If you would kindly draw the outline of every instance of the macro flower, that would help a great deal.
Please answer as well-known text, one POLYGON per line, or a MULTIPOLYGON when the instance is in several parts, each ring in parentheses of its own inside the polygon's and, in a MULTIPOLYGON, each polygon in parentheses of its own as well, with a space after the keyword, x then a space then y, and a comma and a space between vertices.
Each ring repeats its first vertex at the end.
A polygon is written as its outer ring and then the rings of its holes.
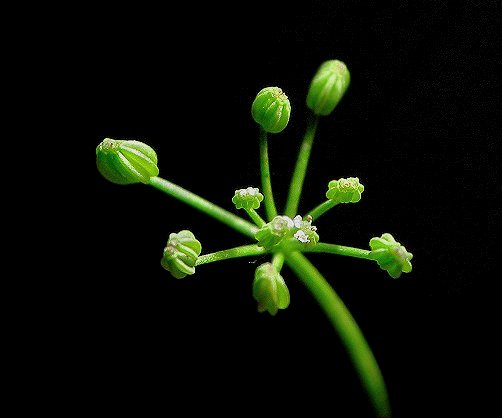
POLYGON ((319 66, 310 84, 306 100, 307 105, 315 115, 325 116, 330 114, 338 104, 344 95, 350 84, 350 73, 345 63, 339 60, 334 59, 325 61, 319 66))
POLYGON ((110 138, 106 138, 96 147, 96 163, 98 170, 104 178, 112 182, 118 184, 128 184, 141 183, 148 184, 150 178, 159 175, 159 170, 157 164, 157 155, 153 148, 142 142, 134 140, 115 140, 110 138))
POLYGON ((255 122, 259 124, 266 132, 275 133, 279 133, 285 129, 289 121, 291 110, 291 105, 287 96, 280 87, 266 87, 258 92, 252 104, 251 111, 252 116, 255 122))
POLYGON ((284 280, 275 267, 271 263, 267 262, 262 264, 256 269, 252 287, 253 291, 253 296, 258 304, 258 311, 263 312, 268 311, 272 316, 276 315, 279 309, 284 309, 288 307, 290 302, 290 294, 284 280))
POLYGON ((328 185, 328 190, 326 193, 326 197, 334 202, 339 203, 355 203, 360 201, 362 192, 364 191, 364 186, 359 183, 359 177, 350 177, 348 178, 342 178, 338 180, 331 180, 328 185))
POLYGON ((408 274, 412 269, 411 259, 413 258, 413 254, 407 251, 406 248, 396 241, 392 235, 388 233, 384 233, 381 237, 375 237, 370 240, 371 258, 376 261, 380 267, 388 272, 391 277, 395 278, 399 278, 403 272, 408 274))
POLYGON ((201 244, 189 230, 183 230, 177 233, 171 233, 165 248, 164 249, 161 261, 162 267, 171 273, 171 275, 178 279, 191 275, 195 273, 195 264, 202 249, 201 244))
POLYGON ((259 209, 260 205, 264 198, 263 194, 260 192, 258 188, 248 187, 248 188, 236 190, 232 201, 235 205, 236 209, 243 209, 247 210, 254 209, 259 209))

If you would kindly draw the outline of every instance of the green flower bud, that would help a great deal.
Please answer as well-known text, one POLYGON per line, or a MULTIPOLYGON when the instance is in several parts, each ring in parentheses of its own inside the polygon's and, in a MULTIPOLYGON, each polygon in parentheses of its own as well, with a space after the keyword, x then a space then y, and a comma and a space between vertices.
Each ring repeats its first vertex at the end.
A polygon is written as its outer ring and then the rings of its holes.
POLYGON ((288 98, 281 88, 277 87, 266 87, 259 91, 252 104, 251 113, 254 120, 256 122, 266 131, 270 133, 278 133, 285 129, 289 121, 291 110, 290 102, 288 98))
POLYGON ((179 279, 195 273, 195 264, 202 249, 201 244, 189 230, 183 230, 178 233, 170 233, 166 247, 164 248, 163 255, 161 262, 162 267, 171 273, 175 278, 179 279))
POLYGON ((158 175, 157 158, 156 152, 149 146, 141 142, 133 140, 117 140, 106 138, 96 147, 96 162, 99 172, 108 180, 117 184, 121 184, 148 183, 150 178, 158 175))
POLYGON ((350 83, 350 73, 346 66, 342 61, 336 60, 327 60, 321 64, 311 81, 306 100, 308 107, 312 110, 314 114, 324 116, 328 115, 332 112, 344 95, 350 83))
POLYGON ((258 303, 258 312, 263 312, 267 311, 273 316, 275 316, 279 309, 284 309, 288 307, 290 302, 290 293, 282 277, 276 269, 271 263, 265 263, 256 268, 253 284, 253 297, 258 303))
POLYGON ((266 224, 256 232, 255 237, 258 241, 258 245, 263 247, 268 250, 283 240, 283 238, 287 236, 294 227, 294 224, 292 219, 286 216, 279 215, 275 217, 270 222, 266 224))
POLYGON ((364 191, 364 186, 359 183, 359 179, 356 177, 351 177, 347 178, 342 178, 338 180, 331 180, 328 185, 328 190, 326 193, 326 197, 331 200, 337 203, 355 203, 360 201, 362 192, 364 191))
POLYGON ((263 194, 260 193, 258 188, 248 187, 249 188, 236 190, 232 201, 235 205, 237 209, 243 209, 247 210, 254 209, 258 209, 260 206, 260 202, 262 202, 264 198, 263 194))
POLYGON ((406 248, 396 241, 392 235, 388 233, 384 233, 381 237, 375 237, 370 240, 371 258, 377 262, 381 268, 388 271, 389 275, 393 278, 398 278, 403 273, 409 273, 413 269, 410 261, 413 257, 412 253, 407 252, 406 248))

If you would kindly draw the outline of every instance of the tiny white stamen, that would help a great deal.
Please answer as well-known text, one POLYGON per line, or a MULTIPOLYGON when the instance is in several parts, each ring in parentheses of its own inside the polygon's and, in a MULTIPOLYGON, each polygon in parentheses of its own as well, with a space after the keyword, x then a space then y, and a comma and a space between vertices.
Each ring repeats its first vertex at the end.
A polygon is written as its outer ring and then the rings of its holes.
POLYGON ((308 237, 303 230, 298 230, 294 235, 295 238, 299 241, 303 243, 309 243, 310 241, 308 237))

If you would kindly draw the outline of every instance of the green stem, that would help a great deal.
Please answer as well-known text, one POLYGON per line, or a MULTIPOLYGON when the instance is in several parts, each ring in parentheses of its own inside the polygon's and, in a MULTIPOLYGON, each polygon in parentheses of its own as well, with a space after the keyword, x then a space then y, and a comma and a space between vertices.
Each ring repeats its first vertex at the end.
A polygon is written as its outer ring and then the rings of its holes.
POLYGON ((368 394, 372 404, 379 418, 390 418, 390 406, 385 383, 379 367, 371 350, 359 327, 346 306, 334 290, 320 273, 303 254, 293 252, 286 255, 286 263, 310 291, 326 314, 332 325, 338 333, 348 352, 357 371, 362 384, 368 394))
POLYGON ((311 152, 312 146, 319 120, 319 116, 315 115, 311 115, 308 122, 306 131, 300 149, 296 164, 291 181, 288 197, 285 210, 285 216, 294 217, 297 213, 303 185, 311 152))
POLYGON ((266 224, 266 223, 256 211, 257 210, 250 208, 252 209, 246 209, 246 211, 255 224, 260 228, 266 224))
POLYGON ((268 146, 267 132, 260 126, 259 140, 260 146, 260 165, 261 171, 262 189, 264 197, 264 204, 267 218, 270 222, 277 214, 277 211, 274 200, 272 191, 270 171, 269 165, 268 146))
POLYGON ((317 220, 319 217, 338 204, 338 202, 331 200, 327 200, 316 207, 307 213, 307 215, 309 215, 314 219, 312 220, 317 220))
POLYGON ((225 260, 234 258, 263 255, 268 252, 264 248, 259 246, 256 244, 252 244, 250 245, 246 245, 220 251, 199 256, 195 264, 197 266, 217 261, 225 260))
POLYGON ((276 269, 280 274, 280 272, 283 266, 285 259, 285 257, 283 253, 281 252, 277 252, 279 253, 275 253, 272 258, 272 264, 276 269))
POLYGON ((216 219, 239 232, 245 235, 253 238, 258 229, 257 227, 248 221, 243 219, 183 188, 160 177, 151 177, 149 183, 150 185, 159 190, 199 210, 216 219))
POLYGON ((318 242, 316 245, 305 247, 304 252, 327 253, 358 258, 372 260, 371 255, 371 251, 352 247, 334 244, 318 242))

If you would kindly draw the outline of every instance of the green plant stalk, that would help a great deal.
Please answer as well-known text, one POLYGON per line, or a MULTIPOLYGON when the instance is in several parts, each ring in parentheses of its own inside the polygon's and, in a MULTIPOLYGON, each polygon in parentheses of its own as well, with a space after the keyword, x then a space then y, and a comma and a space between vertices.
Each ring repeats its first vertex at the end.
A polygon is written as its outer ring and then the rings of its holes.
POLYGON ((323 253, 327 253, 358 258, 362 259, 373 260, 371 257, 371 251, 358 248, 328 243, 318 242, 316 245, 312 246, 305 247, 304 252, 323 253))
POLYGON ((246 211, 251 219, 252 219, 259 228, 263 227, 266 223, 256 211, 257 210, 250 208, 252 209, 246 209, 246 211))
POLYGON ((317 220, 318 218, 329 210, 337 205, 339 203, 332 200, 327 200, 316 207, 307 213, 307 215, 309 215, 314 219, 312 220, 317 220))
POLYGON ((266 253, 268 251, 254 243, 250 245, 246 245, 240 246, 203 255, 199 256, 195 264, 195 266, 206 264, 213 262, 235 258, 245 257, 250 256, 258 256, 266 253))
POLYGON ((285 262, 295 273, 312 294, 322 308, 344 344, 361 381, 379 418, 389 418, 391 414, 387 390, 381 371, 371 350, 359 327, 344 303, 318 270, 310 262, 303 254, 296 252, 286 253, 285 262))
POLYGON ((149 185, 199 210, 216 219, 237 231, 245 235, 253 238, 258 229, 257 227, 250 222, 220 207, 197 195, 169 181, 159 177, 151 177, 149 181, 149 185))
POLYGON ((279 273, 280 272, 283 266, 285 259, 285 257, 283 253, 282 252, 278 252, 274 254, 272 258, 272 264, 276 269, 279 273))
POLYGON ((313 143, 319 120, 319 116, 312 114, 308 121, 307 128, 301 145, 296 164, 291 181, 288 196, 284 213, 286 216, 293 217, 298 214, 297 213, 303 185, 307 169, 313 143))
POLYGON ((264 197, 264 202, 265 210, 268 221, 271 221, 277 214, 277 210, 276 208, 272 190, 268 151, 268 133, 260 126, 259 136, 260 166, 261 173, 262 189, 264 197))

